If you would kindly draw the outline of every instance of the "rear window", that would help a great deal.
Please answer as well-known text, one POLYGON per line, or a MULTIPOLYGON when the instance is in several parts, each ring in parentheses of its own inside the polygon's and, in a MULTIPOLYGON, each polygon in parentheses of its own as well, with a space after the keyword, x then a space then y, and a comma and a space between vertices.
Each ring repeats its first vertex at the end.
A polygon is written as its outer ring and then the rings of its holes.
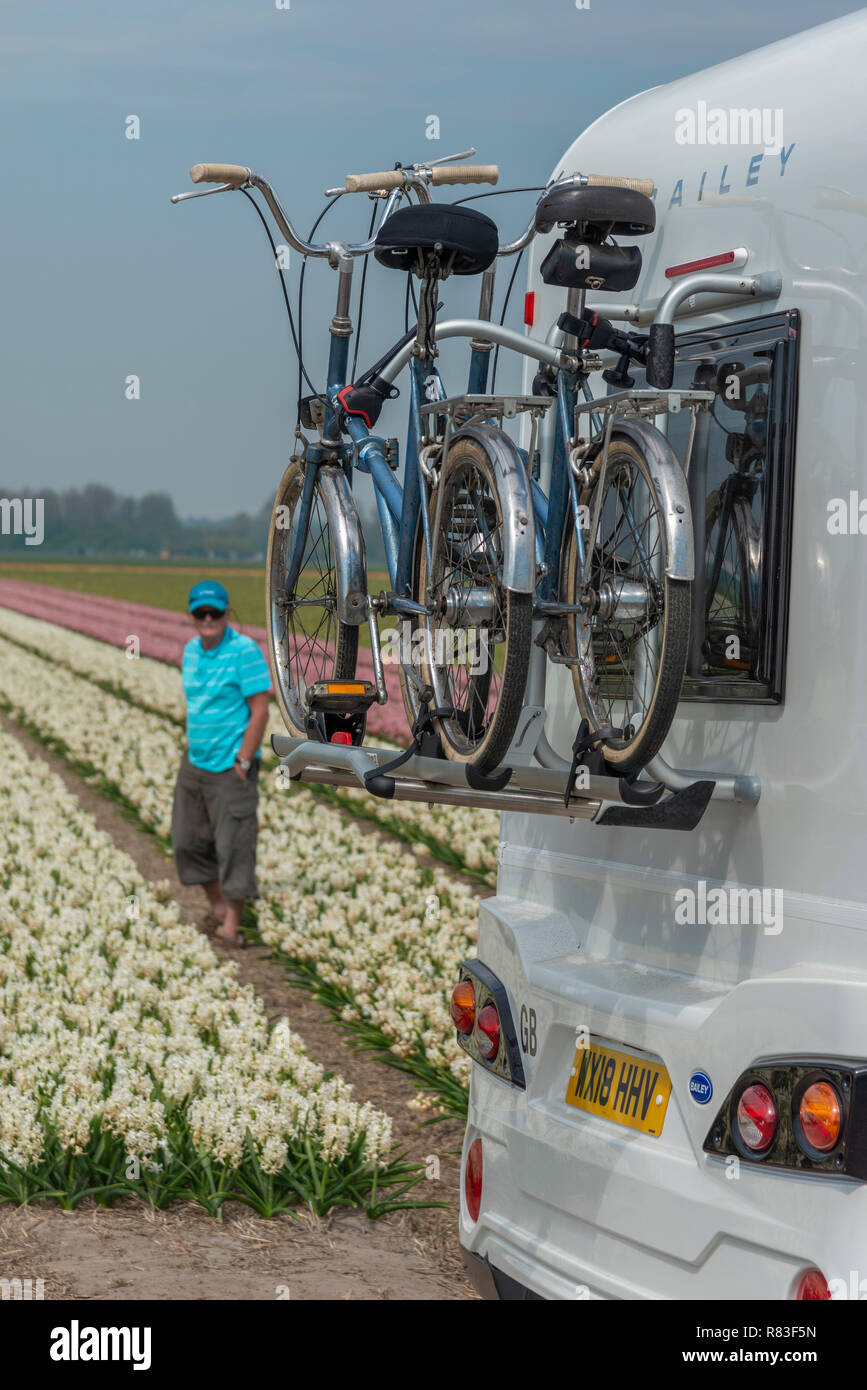
MULTIPOLYGON (((715 390, 711 411, 700 415, 688 474, 694 512, 703 516, 704 555, 696 554, 696 583, 704 593, 696 597, 691 652, 681 699, 777 703, 783 700, 788 612, 799 327, 797 310, 717 329, 678 333, 674 387, 715 390)), ((668 437, 682 463, 685 459, 689 430, 689 411, 666 416, 668 437)))

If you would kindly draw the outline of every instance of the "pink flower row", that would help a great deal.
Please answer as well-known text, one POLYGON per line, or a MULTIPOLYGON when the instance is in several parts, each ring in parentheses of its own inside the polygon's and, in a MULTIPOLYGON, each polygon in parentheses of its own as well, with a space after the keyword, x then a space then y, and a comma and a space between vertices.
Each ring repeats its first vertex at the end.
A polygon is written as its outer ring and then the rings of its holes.
MULTIPOLYGON (((0 578, 0 605, 38 619, 46 620, 118 647, 125 647, 132 636, 138 638, 140 655, 179 666, 184 647, 194 633, 189 615, 133 602, 52 587, 26 581, 0 578)), ((408 729, 401 699, 397 667, 386 666, 386 683, 389 699, 385 706, 372 706, 368 716, 368 729, 370 733, 402 743, 408 742, 408 729)), ((360 648, 356 673, 359 679, 373 680, 372 658, 368 649, 360 648)), ((239 629, 254 639, 267 659, 267 639, 264 627, 239 624, 239 629)))

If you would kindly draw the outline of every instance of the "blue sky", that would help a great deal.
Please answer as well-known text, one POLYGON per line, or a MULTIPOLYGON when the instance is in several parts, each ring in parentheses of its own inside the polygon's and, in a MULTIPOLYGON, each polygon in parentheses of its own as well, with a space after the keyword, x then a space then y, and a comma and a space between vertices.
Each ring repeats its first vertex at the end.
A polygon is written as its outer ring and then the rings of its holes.
MULTIPOLYGON (((272 257, 254 212, 237 193, 171 207, 168 195, 189 187, 189 165, 210 160, 244 163, 269 176, 298 227, 307 231, 324 203, 321 192, 357 172, 477 147, 479 160, 501 164, 501 187, 543 182, 565 148, 595 116, 630 95, 859 8, 850 4, 773 0, 708 7, 662 0, 594 0, 582 11, 570 0, 439 0, 431 7, 399 0, 293 0, 282 10, 271 0, 82 0, 65 8, 6 0, 0 20, 0 127, 3 133, 3 331, 0 338, 1 487, 29 492, 99 481, 131 494, 168 490, 182 515, 216 516, 259 507, 278 482, 292 445, 296 369, 272 257), (130 373, 141 378, 141 399, 127 401, 123 384, 130 373), (439 116, 440 141, 425 139, 425 120, 439 116), (140 139, 126 139, 125 120, 140 119, 140 139)), ((403 277, 371 264, 360 363, 366 365, 402 332, 403 277)), ((305 358, 315 381, 323 365, 336 276, 319 261, 307 266, 305 358)), ((322 229, 347 240, 361 239, 371 211, 366 197, 342 198, 322 229)), ((535 195, 525 194, 479 203, 510 237, 527 222, 535 195)), ((448 311, 473 311, 476 290, 447 282, 448 311)), ((403 400, 383 422, 391 433, 403 429, 403 400)), ((292 258, 289 292, 297 294, 299 260, 292 258)), ((519 312, 524 286, 520 271, 513 306, 519 312)))

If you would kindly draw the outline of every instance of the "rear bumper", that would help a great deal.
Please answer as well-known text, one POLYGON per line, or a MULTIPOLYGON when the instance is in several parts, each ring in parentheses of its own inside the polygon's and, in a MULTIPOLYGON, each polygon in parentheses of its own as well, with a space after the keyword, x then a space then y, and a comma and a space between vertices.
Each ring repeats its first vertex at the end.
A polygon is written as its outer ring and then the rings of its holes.
POLYGON ((519 1301, 526 1300, 542 1300, 542 1296, 490 1264, 486 1257, 476 1255, 462 1246, 461 1251, 466 1272, 479 1295, 487 1300, 519 1301))
MULTIPOLYGON (((480 914, 479 958, 500 978, 525 1032, 526 1090, 511 1086, 479 1065, 474 1065, 464 1154, 477 1136, 482 1142, 484 1179, 477 1221, 461 1205, 460 1244, 494 1271, 544 1299, 790 1301, 805 1270, 813 1267, 849 1288, 853 1273, 862 1270, 867 1232, 867 1184, 836 1175, 763 1168, 760 1164, 705 1152, 704 1144, 717 1108, 739 1075, 764 1056, 862 1056, 867 969, 846 972, 798 964, 739 982, 716 981, 587 953, 565 915, 520 898, 486 899, 480 914), (666 1067, 672 1086, 662 1134, 652 1137, 566 1103, 579 1027, 608 1047, 631 1050, 666 1067), (714 1104, 699 1104, 689 1088, 697 1067, 713 1080, 714 1104)), ((617 904, 617 918, 625 932, 634 919, 617 904)), ((646 903, 636 918, 642 931, 652 917, 646 903)))

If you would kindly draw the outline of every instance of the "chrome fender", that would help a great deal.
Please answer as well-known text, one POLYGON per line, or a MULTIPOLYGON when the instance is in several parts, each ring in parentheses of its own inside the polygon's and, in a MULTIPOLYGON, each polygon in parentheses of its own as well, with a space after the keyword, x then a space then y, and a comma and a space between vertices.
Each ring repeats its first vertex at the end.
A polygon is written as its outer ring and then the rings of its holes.
POLYGON ((356 626, 366 621, 367 578, 365 545, 360 520, 352 493, 345 473, 339 466, 325 465, 319 467, 318 482, 326 508, 331 535, 336 574, 338 618, 343 624, 356 626))
MULTIPOLYGON (((665 572, 669 579, 693 581, 695 570, 694 539, 687 481, 680 463, 670 444, 655 426, 647 421, 618 417, 612 431, 612 442, 618 437, 626 439, 643 453, 660 497, 665 530, 665 572)), ((593 459, 601 452, 603 440, 598 438, 585 456, 585 462, 593 459)))
POLYGON ((500 430, 487 424, 465 425, 452 435, 449 448, 462 439, 472 440, 483 448, 493 468, 503 512, 504 526, 503 584, 505 588, 517 593, 534 594, 536 586, 535 527, 532 493, 523 460, 512 440, 500 430))

